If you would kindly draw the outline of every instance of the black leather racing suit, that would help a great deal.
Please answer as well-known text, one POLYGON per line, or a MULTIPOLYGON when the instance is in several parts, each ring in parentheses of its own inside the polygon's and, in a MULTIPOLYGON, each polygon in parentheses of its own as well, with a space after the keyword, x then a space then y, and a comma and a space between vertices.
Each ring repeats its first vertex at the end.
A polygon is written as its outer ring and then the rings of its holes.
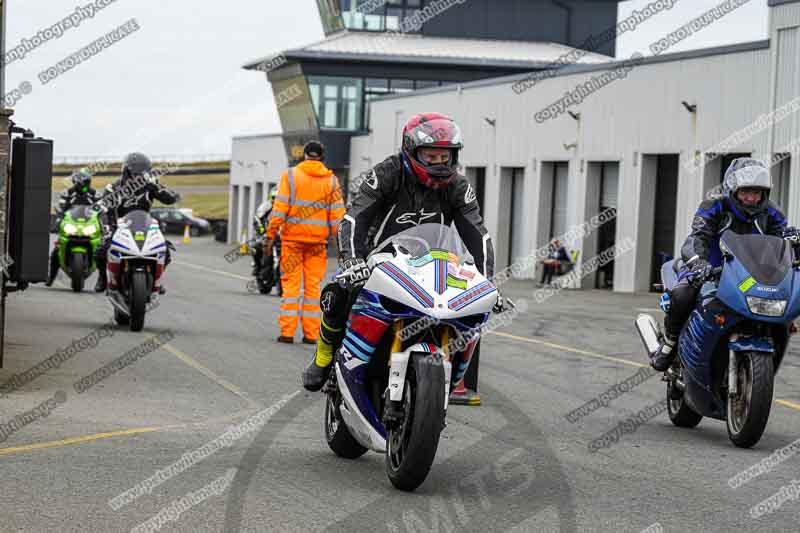
MULTIPOLYGON (((377 165, 366 174, 338 230, 339 260, 356 257, 365 259, 375 246, 391 236, 420 224, 429 223, 440 223, 446 225, 453 223, 475 261, 477 269, 485 276, 492 277, 494 273, 494 255, 491 241, 483 222, 474 190, 465 177, 460 176, 443 189, 431 189, 420 184, 414 175, 405 169, 400 155, 393 155, 377 165)), ((348 318, 354 295, 335 283, 330 283, 323 289, 320 302, 323 315, 320 334, 325 342, 332 344, 335 350, 343 339, 345 325, 348 318)))
MULTIPOLYGON (((108 249, 117 226, 117 220, 135 210, 150 211, 153 201, 157 200, 166 205, 174 204, 178 200, 179 195, 167 188, 157 184, 148 183, 137 186, 136 177, 128 179, 121 177, 112 184, 101 197, 99 201, 107 210, 101 217, 101 221, 107 228, 103 242, 98 248, 96 254, 96 260, 99 276, 105 281, 107 255, 108 249)), ((169 245, 166 252, 165 267, 169 264, 171 260, 169 245)))
MULTIPOLYGON (((709 262, 713 267, 722 266, 723 259, 719 246, 720 237, 723 231, 730 230, 738 234, 753 234, 758 233, 768 235, 783 236, 783 231, 786 227, 786 220, 780 209, 770 201, 754 216, 749 216, 735 207, 727 196, 706 200, 701 203, 696 212, 692 225, 692 230, 680 251, 684 263, 696 256, 709 262)), ((688 268, 683 267, 679 273, 679 283, 671 290, 670 301, 670 311, 665 317, 665 328, 668 335, 676 339, 691 314, 700 291, 690 283, 691 276, 688 268)))

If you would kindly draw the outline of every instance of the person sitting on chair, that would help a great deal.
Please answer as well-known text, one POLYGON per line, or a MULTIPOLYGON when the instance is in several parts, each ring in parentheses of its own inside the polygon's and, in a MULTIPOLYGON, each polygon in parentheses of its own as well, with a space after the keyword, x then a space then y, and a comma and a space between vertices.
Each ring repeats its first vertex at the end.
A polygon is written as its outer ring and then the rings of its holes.
POLYGON ((548 256, 543 262, 543 271, 541 283, 542 285, 549 284, 552 282, 553 275, 560 275, 562 262, 571 262, 567 252, 558 239, 554 239, 549 246, 550 250, 548 256))

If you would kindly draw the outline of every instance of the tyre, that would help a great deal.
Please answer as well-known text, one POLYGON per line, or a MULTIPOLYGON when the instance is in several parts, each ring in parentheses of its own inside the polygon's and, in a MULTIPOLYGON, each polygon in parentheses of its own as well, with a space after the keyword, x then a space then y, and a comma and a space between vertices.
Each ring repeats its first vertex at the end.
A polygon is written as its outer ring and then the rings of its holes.
POLYGON ((760 439, 767 425, 773 398, 774 376, 773 359, 771 355, 753 352, 743 352, 739 355, 737 374, 739 395, 735 398, 729 397, 727 401, 727 427, 730 440, 738 447, 749 448, 755 445, 760 439))
POLYGON ((114 308, 114 318, 117 324, 120 325, 128 325, 129 323, 129 317, 120 311, 118 309, 114 308))
POLYGON ((190 227, 190 234, 192 237, 196 237, 200 236, 200 229, 197 227, 190 227))
POLYGON ((263 294, 269 294, 271 291, 273 286, 272 279, 272 272, 265 268, 260 271, 257 277, 257 281, 260 293, 263 294))
POLYGON ((404 415, 401 421, 387 431, 387 442, 385 460, 387 475, 396 488, 405 491, 413 491, 424 481, 433 463, 437 451, 440 433, 444 425, 444 371, 441 361, 428 356, 413 356, 408 368, 403 394, 404 415))
POLYGON ((71 289, 75 292, 80 292, 84 289, 85 275, 88 262, 85 254, 81 252, 77 252, 72 254, 70 258, 71 289))
POLYGON ((150 293, 149 278, 147 272, 143 270, 137 270, 132 273, 130 292, 130 325, 131 331, 137 332, 142 330, 144 326, 147 300, 150 293))
POLYGON ((688 406, 682 395, 677 399, 672 399, 669 389, 672 385, 668 385, 667 396, 667 407, 668 415, 672 423, 677 427, 692 428, 696 427, 704 417, 697 413, 688 406))
POLYGON ((326 394, 326 401, 324 427, 326 438, 328 445, 333 452, 340 457, 348 459, 355 459, 366 453, 368 449, 360 444, 351 434, 342 419, 339 409, 342 400, 339 392, 326 394))

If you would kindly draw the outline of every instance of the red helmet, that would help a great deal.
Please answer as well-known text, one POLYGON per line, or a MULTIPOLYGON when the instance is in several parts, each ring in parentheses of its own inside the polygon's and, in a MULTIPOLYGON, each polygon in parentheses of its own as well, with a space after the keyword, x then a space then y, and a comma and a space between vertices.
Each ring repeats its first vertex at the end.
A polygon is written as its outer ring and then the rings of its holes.
POLYGON ((404 126, 403 131, 402 153, 406 169, 418 178, 423 185, 433 188, 444 188, 458 175, 459 166, 458 159, 459 152, 463 147, 460 128, 450 117, 439 113, 426 113, 412 116, 404 126), (429 164, 420 158, 418 153, 421 148, 443 148, 451 150, 451 156, 449 162, 445 164, 429 164))

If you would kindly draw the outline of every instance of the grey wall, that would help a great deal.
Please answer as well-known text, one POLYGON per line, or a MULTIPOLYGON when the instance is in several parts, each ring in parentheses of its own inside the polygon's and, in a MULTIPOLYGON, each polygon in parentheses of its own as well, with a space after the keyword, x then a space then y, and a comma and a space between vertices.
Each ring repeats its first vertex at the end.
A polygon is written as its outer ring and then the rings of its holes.
MULTIPOLYGON (((462 37, 510 40, 549 41, 579 47, 591 34, 598 34, 616 25, 618 1, 612 0, 560 0, 560 4, 572 9, 567 9, 549 0, 470 0, 449 9, 425 24, 422 34, 449 37, 462 37)), ((598 48, 595 52, 615 56, 615 40, 598 48)))

